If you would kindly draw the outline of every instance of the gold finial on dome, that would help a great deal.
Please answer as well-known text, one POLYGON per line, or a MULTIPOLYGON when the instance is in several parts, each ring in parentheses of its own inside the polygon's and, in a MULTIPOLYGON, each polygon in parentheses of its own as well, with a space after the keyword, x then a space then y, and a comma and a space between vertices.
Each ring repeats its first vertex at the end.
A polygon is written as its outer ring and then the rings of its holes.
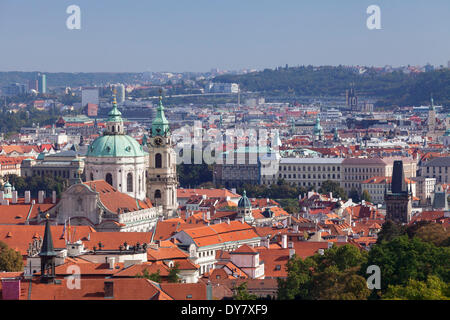
POLYGON ((117 104, 116 97, 116 95, 117 91, 115 87, 114 86, 113 93, 113 104, 117 104))

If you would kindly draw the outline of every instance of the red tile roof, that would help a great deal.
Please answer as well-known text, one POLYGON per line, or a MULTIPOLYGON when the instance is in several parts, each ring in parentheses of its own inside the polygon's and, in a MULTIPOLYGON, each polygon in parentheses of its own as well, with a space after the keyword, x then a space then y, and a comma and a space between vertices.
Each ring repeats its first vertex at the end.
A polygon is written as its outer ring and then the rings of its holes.
POLYGON ((103 180, 93 180, 95 181, 84 182, 83 184, 87 185, 91 189, 99 193, 100 200, 102 204, 112 212, 117 213, 121 213, 125 210, 130 211, 138 211, 136 210, 151 208, 152 206, 150 200, 146 199, 145 201, 137 200, 130 196, 117 190, 105 181, 103 180))

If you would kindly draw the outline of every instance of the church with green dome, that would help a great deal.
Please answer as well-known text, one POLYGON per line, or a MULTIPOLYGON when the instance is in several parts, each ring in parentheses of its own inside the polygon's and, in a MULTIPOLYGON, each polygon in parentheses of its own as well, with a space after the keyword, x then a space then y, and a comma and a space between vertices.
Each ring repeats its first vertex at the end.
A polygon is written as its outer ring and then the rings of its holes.
POLYGON ((88 148, 85 161, 85 167, 86 181, 103 180, 107 182, 119 191, 127 194, 137 199, 142 200, 146 199, 146 166, 148 154, 138 142, 133 138, 125 134, 122 115, 117 106, 116 99, 114 95, 113 106, 111 110, 108 114, 107 127, 103 135, 94 140, 88 148))

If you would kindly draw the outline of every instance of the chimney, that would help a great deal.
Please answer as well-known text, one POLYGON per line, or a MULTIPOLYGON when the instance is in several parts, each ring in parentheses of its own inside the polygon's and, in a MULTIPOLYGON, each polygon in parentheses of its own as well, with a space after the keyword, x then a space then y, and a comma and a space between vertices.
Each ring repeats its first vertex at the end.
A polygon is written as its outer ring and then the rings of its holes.
POLYGON ((189 212, 186 208, 185 215, 185 220, 188 220, 189 216, 189 212))
POLYGON ((233 194, 236 194, 236 188, 232 188, 231 190, 233 194))
POLYGON ((263 240, 263 246, 269 249, 270 247, 270 240, 268 236, 267 238, 263 240))
POLYGON ((33 205, 35 205, 35 203, 36 203, 34 199, 31 201, 32 206, 33 205))
POLYGON ((294 243, 291 241, 288 242, 288 247, 289 249, 293 249, 294 247, 294 243))
POLYGON ((207 199, 207 195, 205 194, 203 194, 202 197, 202 199, 205 199, 203 200, 207 199))
POLYGON ((270 199, 268 197, 266 200, 267 204, 270 204, 270 199))
POLYGON ((287 248, 287 236, 288 235, 284 234, 282 236, 282 248, 285 249, 287 248))
POLYGON ((289 251, 289 259, 292 258, 295 253, 295 249, 294 248, 290 248, 289 251))
POLYGON ((333 199, 333 194, 331 191, 329 194, 330 199, 333 199))
POLYGON ((206 214, 206 220, 208 220, 208 222, 211 218, 210 211, 207 211, 206 214))
POLYGON ((230 201, 231 200, 230 196, 226 196, 226 201, 230 201))
POLYGON ((5 300, 19 300, 21 288, 21 284, 20 279, 11 279, 3 278, 2 281, 2 299, 5 300))
POLYGON ((52 191, 52 204, 55 204, 56 202, 56 191, 52 191))
POLYGON ((13 204, 17 204, 18 198, 18 191, 13 191, 12 194, 12 202, 13 204))
POLYGON ((230 219, 228 217, 226 220, 227 225, 228 224, 230 224, 230 219))
POLYGON ((38 203, 41 204, 44 202, 44 198, 45 196, 44 191, 40 190, 42 191, 38 191, 38 203))
POLYGON ((107 262, 109 266, 109 269, 114 269, 115 263, 115 257, 107 257, 106 260, 107 258, 107 262))
POLYGON ((104 297, 107 298, 113 298, 114 296, 114 282, 112 281, 105 281, 104 284, 104 297))
POLYGON ((29 191, 25 191, 25 203, 28 204, 30 203, 31 199, 31 192, 29 191))
POLYGON ((329 242, 327 243, 328 245, 328 249, 332 248, 333 246, 333 242, 329 242))
POLYGON ((2 204, 8 206, 9 204, 9 200, 5 199, 5 201, 4 199, 2 204))

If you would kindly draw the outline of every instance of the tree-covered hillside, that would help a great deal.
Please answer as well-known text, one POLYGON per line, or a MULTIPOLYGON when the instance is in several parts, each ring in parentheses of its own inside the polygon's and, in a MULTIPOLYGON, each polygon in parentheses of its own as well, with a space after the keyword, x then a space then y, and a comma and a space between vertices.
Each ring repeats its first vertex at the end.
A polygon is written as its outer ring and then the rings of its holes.
POLYGON ((341 66, 337 67, 329 66, 320 67, 306 66, 299 67, 267 69, 263 71, 240 75, 223 75, 215 78, 214 82, 234 82, 239 84, 243 90, 247 90, 273 94, 274 93, 291 93, 296 95, 313 96, 339 96, 345 94, 345 90, 349 88, 350 83, 354 83, 357 93, 367 96, 377 97, 381 105, 415 105, 428 104, 432 93, 436 104, 440 104, 450 106, 450 69, 445 69, 415 74, 408 74, 398 71, 390 73, 383 73, 373 68, 368 69, 365 73, 360 74, 353 68, 341 66))

